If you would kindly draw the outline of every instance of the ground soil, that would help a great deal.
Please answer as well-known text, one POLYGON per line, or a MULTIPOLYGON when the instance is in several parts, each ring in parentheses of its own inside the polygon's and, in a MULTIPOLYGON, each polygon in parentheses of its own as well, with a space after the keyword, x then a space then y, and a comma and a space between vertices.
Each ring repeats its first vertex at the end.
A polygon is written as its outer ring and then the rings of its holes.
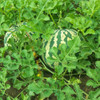
MULTIPOLYGON (((81 76, 80 79, 82 83, 81 82, 80 87, 84 92, 89 93, 89 91, 93 90, 93 88, 91 87, 86 86, 86 83, 89 79, 89 77, 85 76, 81 76)), ((15 97, 24 89, 20 90, 18 90, 12 87, 6 91, 6 95, 7 94, 14 98, 15 97)), ((57 99, 54 95, 53 93, 50 97, 45 99, 46 100, 57 100, 57 99)), ((34 96, 36 97, 31 97, 31 100, 38 100, 38 96, 34 96)), ((5 98, 4 100, 6 100, 5 98)))

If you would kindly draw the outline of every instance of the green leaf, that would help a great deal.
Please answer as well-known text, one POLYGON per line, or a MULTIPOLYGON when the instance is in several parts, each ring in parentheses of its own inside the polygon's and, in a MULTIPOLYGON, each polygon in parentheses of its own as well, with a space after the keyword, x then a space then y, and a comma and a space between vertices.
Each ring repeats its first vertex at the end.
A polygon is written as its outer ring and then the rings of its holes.
POLYGON ((41 99, 44 99, 50 96, 53 92, 53 91, 48 89, 48 90, 43 91, 40 96, 41 99))
POLYGON ((18 100, 17 96, 16 98, 12 99, 14 100, 18 100))
POLYGON ((73 99, 72 95, 75 94, 74 90, 69 86, 67 86, 63 88, 62 92, 64 92, 66 97, 65 96, 65 100, 68 100, 66 99, 71 100, 72 99, 73 100, 76 98, 73 99))
POLYGON ((28 67, 22 70, 22 75, 25 79, 26 78, 33 76, 34 74, 33 68, 29 67, 28 67))
POLYGON ((16 5, 17 8, 21 9, 23 5, 24 4, 20 1, 22 0, 17 0, 16 5))
MULTIPOLYGON (((69 55, 70 57, 70 55, 79 51, 80 41, 80 39, 78 35, 77 36, 72 39, 73 40, 68 41, 68 47, 70 48, 67 48, 67 55, 69 55)), ((66 56, 65 55, 65 57, 66 57, 66 56)))
POLYGON ((98 42, 100 45, 100 34, 98 38, 98 42))
POLYGON ((8 31, 9 29, 8 25, 5 23, 3 23, 2 26, 3 31, 8 31))
POLYGON ((52 52, 55 57, 58 58, 57 51, 58 53, 58 51, 57 47, 54 47, 49 51, 52 52))
POLYGON ((37 7, 34 1, 32 2, 31 2, 29 6, 35 10, 37 7))
POLYGON ((56 80, 52 78, 47 78, 47 80, 46 78, 47 82, 51 84, 51 85, 55 84, 56 80))
POLYGON ((12 56, 13 58, 17 59, 18 62, 20 59, 20 55, 16 54, 18 53, 13 53, 12 56))
POLYGON ((96 61, 96 65, 99 69, 100 67, 100 61, 96 61))
POLYGON ((62 66, 65 66, 67 68, 68 72, 70 72, 74 69, 76 68, 77 64, 75 62, 71 63, 71 62, 68 64, 62 66))
POLYGON ((31 12, 25 12, 23 15, 24 18, 29 20, 30 18, 31 20, 32 16, 31 12))
POLYGON ((89 93, 89 97, 93 99, 93 100, 97 100, 97 99, 100 95, 100 88, 98 88, 94 91, 90 91, 89 93))
POLYGON ((0 24, 2 24, 5 20, 5 16, 4 15, 0 15, 0 24))
POLYGON ((99 79, 100 79, 97 73, 99 73, 100 71, 100 69, 91 69, 90 68, 86 69, 86 71, 88 73, 86 73, 89 77, 93 79, 94 79, 97 83, 99 79))
POLYGON ((91 34, 95 34, 95 31, 92 29, 88 29, 84 34, 84 35, 91 34))
POLYGON ((82 100, 83 96, 82 92, 78 84, 76 84, 75 83, 74 88, 76 92, 76 95, 78 99, 78 100, 82 100))
POLYGON ((58 49, 55 47, 54 47, 50 49, 50 52, 54 55, 52 57, 48 57, 47 60, 47 61, 51 63, 58 62, 60 61, 58 54, 57 55, 58 49))
POLYGON ((0 50, 0 57, 4 57, 4 55, 8 47, 1 47, 0 50))
POLYGON ((17 90, 21 89, 22 86, 26 86, 27 82, 25 82, 21 81, 17 79, 16 80, 14 83, 14 88, 19 89, 17 90))
POLYGON ((98 87, 100 85, 98 84, 93 80, 88 80, 86 84, 88 86, 92 86, 94 88, 98 87))
POLYGON ((44 16, 43 20, 46 21, 50 20, 49 16, 45 15, 47 16, 44 16))
POLYGON ((70 95, 75 94, 74 90, 69 86, 67 86, 63 88, 62 91, 63 92, 67 93, 66 94, 66 95, 70 95))
POLYGON ((42 86, 41 88, 42 83, 42 81, 40 86, 39 84, 35 82, 30 84, 29 83, 28 90, 36 93, 37 94, 41 93, 43 90, 42 86))
POLYGON ((64 70, 64 67, 62 66, 55 66, 55 69, 58 75, 62 74, 64 70))
POLYGON ((71 60, 74 61, 78 59, 74 56, 72 56, 66 55, 66 60, 71 61, 71 60))
POLYGON ((21 95, 21 99, 24 100, 28 100, 29 96, 27 94, 25 95, 22 91, 21 95))
POLYGON ((59 92, 55 94, 57 96, 57 100, 64 100, 65 98, 65 94, 63 92, 59 92))
POLYGON ((34 96, 35 94, 31 91, 29 91, 29 96, 34 96))
MULTIPOLYGON (((95 52, 95 54, 96 58, 100 58, 100 55, 99 57, 100 53, 100 52, 95 52)), ((99 48, 98 49, 99 51, 99 48)))
POLYGON ((6 84, 6 89, 9 89, 10 88, 10 84, 6 84))
POLYGON ((74 20, 70 17, 66 17, 65 20, 73 24, 74 24, 74 20))
POLYGON ((4 100, 1 98, 0 96, 0 100, 4 100))
POLYGON ((44 9, 47 4, 48 4, 49 0, 47 0, 43 6, 42 7, 36 19, 40 19, 39 18, 44 9))
POLYGON ((11 100, 11 98, 9 97, 7 97, 7 100, 11 100))
POLYGON ((53 9, 51 12, 51 13, 56 14, 58 13, 58 10, 57 9, 53 9))

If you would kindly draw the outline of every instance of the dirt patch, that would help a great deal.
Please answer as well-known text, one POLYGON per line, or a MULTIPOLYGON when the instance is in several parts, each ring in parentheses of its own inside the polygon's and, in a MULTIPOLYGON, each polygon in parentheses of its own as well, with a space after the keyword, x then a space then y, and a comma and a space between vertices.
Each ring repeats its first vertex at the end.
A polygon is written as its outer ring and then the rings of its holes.
POLYGON ((81 76, 80 80, 81 80, 82 83, 80 84, 80 88, 87 93, 89 93, 89 91, 94 90, 91 86, 86 86, 87 81, 90 79, 88 76, 81 76))
MULTIPOLYGON (((80 79, 82 83, 81 82, 80 87, 84 92, 89 93, 89 91, 93 90, 95 90, 91 87, 86 86, 86 82, 90 79, 88 76, 81 76, 80 79)), ((5 92, 10 95, 10 96, 14 98, 15 97, 24 89, 20 90, 18 90, 12 87, 5 92)), ((55 96, 53 93, 50 97, 45 99, 46 100, 57 100, 56 96, 55 96)), ((31 100, 38 100, 38 95, 31 97, 31 100)))
POLYGON ((6 91, 7 94, 14 98, 15 97, 22 91, 20 90, 16 90, 18 89, 12 87, 6 91))

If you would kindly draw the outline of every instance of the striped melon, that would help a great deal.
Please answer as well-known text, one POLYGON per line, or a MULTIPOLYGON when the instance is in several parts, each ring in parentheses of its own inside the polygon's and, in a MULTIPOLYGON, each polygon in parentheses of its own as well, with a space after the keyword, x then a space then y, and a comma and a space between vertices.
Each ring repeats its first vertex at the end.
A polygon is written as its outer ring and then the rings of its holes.
POLYGON ((4 46, 10 46, 12 45, 8 44, 8 42, 10 38, 14 38, 16 41, 18 39, 16 33, 16 27, 12 27, 8 30, 10 31, 6 33, 4 39, 4 46))
MULTIPOLYGON (((10 38, 15 38, 13 39, 17 42, 19 40, 16 34, 16 33, 18 30, 16 29, 22 25, 26 25, 27 27, 27 23, 25 22, 24 22, 22 23, 21 24, 16 26, 12 26, 9 30, 10 31, 6 33, 4 37, 4 46, 10 46, 12 45, 8 44, 8 42, 10 38)), ((27 33, 30 35, 31 35, 35 33, 29 32, 27 33)), ((21 33, 21 32, 20 31, 20 33, 21 33)), ((27 34, 26 33, 26 35, 27 35, 27 34)))
MULTIPOLYGON (((54 34, 54 36, 53 34, 49 40, 44 42, 43 45, 44 49, 45 47, 45 52, 42 57, 43 60, 45 64, 52 68, 53 67, 55 66, 53 65, 59 65, 59 63, 57 62, 53 63, 55 64, 50 64, 47 59, 49 57, 54 58, 51 52, 49 51, 54 47, 58 48, 61 44, 66 44, 67 47, 67 42, 72 39, 76 36, 77 36, 77 32, 75 30, 69 29, 65 29, 63 30, 56 30, 54 34)), ((58 52, 57 54, 59 54, 58 52)))

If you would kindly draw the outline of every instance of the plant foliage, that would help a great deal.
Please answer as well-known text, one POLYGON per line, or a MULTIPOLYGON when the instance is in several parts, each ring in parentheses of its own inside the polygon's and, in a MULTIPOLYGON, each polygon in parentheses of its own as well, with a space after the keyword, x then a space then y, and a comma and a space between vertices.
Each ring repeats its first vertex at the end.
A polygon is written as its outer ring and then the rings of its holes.
POLYGON ((6 97, 6 100, 30 100, 36 97, 40 100, 43 100, 52 96, 53 94, 57 100, 100 100, 100 75, 99 77, 100 69, 100 0, 0 0, 0 100, 4 100, 6 97), (42 46, 43 41, 49 39, 56 29, 73 29, 78 32, 78 36, 68 42, 68 48, 66 48, 66 45, 62 45, 58 48, 52 48, 51 51, 55 57, 55 59, 49 56, 48 60, 51 64, 56 61, 62 64, 58 66, 54 66, 54 69, 49 69, 44 63, 41 59, 41 55, 45 52, 42 46), (8 47, 2 46, 4 41, 3 36, 9 31, 11 27, 16 27, 15 34, 18 40, 12 38, 7 42, 11 45, 8 47), (81 84, 83 84, 85 80, 80 79, 80 76, 84 76, 84 75, 88 77, 88 80, 85 85, 87 88, 92 87, 91 91, 86 92, 86 91, 82 89, 81 84), (13 98, 8 91, 12 88, 17 89, 19 92, 13 98), (60 55, 56 55, 59 49, 61 51, 60 55), (33 35, 28 35, 29 32, 33 32, 33 35), (37 56, 34 56, 34 52, 36 52, 37 56), (28 24, 21 24, 26 23, 28 24))

